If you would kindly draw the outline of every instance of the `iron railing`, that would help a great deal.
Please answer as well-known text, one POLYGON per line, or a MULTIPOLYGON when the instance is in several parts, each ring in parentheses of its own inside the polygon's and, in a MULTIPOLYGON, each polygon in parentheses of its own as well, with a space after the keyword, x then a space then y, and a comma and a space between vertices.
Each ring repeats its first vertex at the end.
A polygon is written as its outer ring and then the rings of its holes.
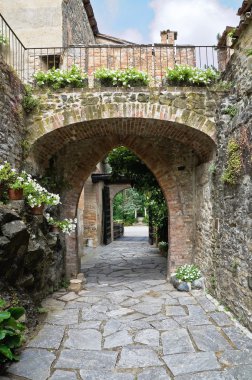
POLYGON ((13 68, 16 72, 21 80, 25 79, 24 74, 25 76, 25 68, 26 56, 27 50, 23 44, 15 33, 1 14, 0 15, 0 58, 1 54, 5 62, 13 68))
POLYGON ((0 44, 0 51, 5 61, 14 68, 21 80, 25 82, 32 82, 34 73, 38 71, 45 71, 53 67, 58 67, 67 70, 74 64, 82 68, 90 77, 97 68, 122 69, 133 67, 146 72, 152 79, 153 85, 160 85, 165 77, 167 67, 174 67, 175 64, 185 64, 202 68, 209 67, 213 67, 220 71, 224 70, 232 52, 226 47, 221 48, 213 46, 209 46, 177 45, 177 46, 161 44, 121 45, 100 45, 76 46, 45 48, 26 48, 19 39, 3 17, 0 14, 0 34, 6 39, 7 43, 0 44))

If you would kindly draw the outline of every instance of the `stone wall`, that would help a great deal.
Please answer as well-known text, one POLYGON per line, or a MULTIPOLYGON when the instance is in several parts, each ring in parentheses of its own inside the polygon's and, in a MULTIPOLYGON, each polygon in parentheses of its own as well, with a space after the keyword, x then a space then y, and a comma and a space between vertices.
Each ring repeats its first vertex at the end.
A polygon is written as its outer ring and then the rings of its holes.
POLYGON ((252 167, 251 163, 252 149, 252 101, 251 97, 252 91, 251 79, 252 71, 252 58, 247 56, 247 49, 252 48, 252 24, 243 33, 239 39, 223 79, 233 83, 232 90, 224 95, 219 105, 216 119, 217 127, 217 158, 210 168, 198 169, 198 187, 197 191, 199 208, 196 238, 196 260, 206 275, 208 288, 219 300, 234 312, 239 320, 252 330, 252 236, 251 232, 252 220, 252 167), (242 169, 236 184, 223 183, 222 175, 228 164, 228 157, 227 152, 228 144, 232 139, 237 142, 242 156, 242 169), (229 113, 233 109, 233 116, 229 113))
POLYGON ((89 23, 87 15, 83 4, 83 0, 63 0, 62 4, 63 20, 63 46, 74 45, 82 45, 95 44, 95 38, 91 27, 89 23))
POLYGON ((21 164, 22 156, 22 147, 25 136, 25 122, 21 103, 23 87, 13 70, 11 69, 2 61, 0 52, 0 160, 7 160, 17 167, 21 164))
POLYGON ((64 270, 63 250, 64 245, 59 235, 49 232, 47 224, 42 216, 33 216, 25 209, 23 201, 13 201, 6 205, 0 205, 0 277, 2 282, 11 286, 29 293, 37 303, 46 295, 59 287, 62 281, 64 270))

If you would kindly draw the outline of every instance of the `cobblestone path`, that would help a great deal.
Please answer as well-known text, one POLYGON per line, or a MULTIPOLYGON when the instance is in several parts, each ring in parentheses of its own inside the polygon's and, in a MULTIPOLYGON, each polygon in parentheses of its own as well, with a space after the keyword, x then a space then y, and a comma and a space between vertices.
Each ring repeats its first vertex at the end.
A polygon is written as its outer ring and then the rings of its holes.
POLYGON ((72 292, 57 292, 44 303, 51 311, 37 336, 28 343, 21 356, 21 360, 10 367, 8 378, 14 379, 51 380, 166 380, 170 379, 181 380, 252 380, 252 341, 247 332, 239 329, 226 313, 219 311, 215 304, 198 290, 190 294, 178 292, 165 280, 166 260, 142 238, 133 240, 126 238, 100 249, 95 255, 88 254, 84 262, 87 281, 86 289, 76 294, 72 292))

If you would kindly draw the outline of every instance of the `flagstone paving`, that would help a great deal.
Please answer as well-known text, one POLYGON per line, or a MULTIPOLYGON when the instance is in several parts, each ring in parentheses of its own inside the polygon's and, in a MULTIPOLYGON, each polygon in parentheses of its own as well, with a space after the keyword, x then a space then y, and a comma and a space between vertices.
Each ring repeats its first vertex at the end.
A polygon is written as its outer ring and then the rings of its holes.
POLYGON ((83 261, 83 269, 87 280, 86 289, 78 293, 59 291, 43 302, 50 311, 44 324, 37 335, 27 345, 21 355, 21 360, 10 367, 7 379, 58 380, 194 380, 200 379, 207 380, 252 380, 252 339, 249 333, 242 329, 223 311, 219 311, 215 303, 200 291, 190 293, 178 292, 166 280, 166 259, 161 256, 156 249, 150 247, 144 238, 132 238, 128 237, 88 254, 83 261))

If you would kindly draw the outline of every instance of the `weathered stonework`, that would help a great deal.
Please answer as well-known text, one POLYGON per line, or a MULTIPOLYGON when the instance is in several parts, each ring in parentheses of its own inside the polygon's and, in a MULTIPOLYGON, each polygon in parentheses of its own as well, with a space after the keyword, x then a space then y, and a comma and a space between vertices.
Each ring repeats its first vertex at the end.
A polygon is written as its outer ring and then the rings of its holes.
POLYGON ((1 281, 29 293, 37 303, 49 293, 58 288, 64 272, 64 243, 58 235, 49 232, 47 225, 43 216, 31 216, 24 207, 24 201, 13 201, 7 205, 0 206, 0 275, 1 281))
MULTIPOLYGON (((200 162, 209 160, 214 153, 215 145, 214 104, 216 100, 216 94, 204 89, 172 89, 161 91, 153 89, 130 90, 106 89, 60 91, 40 94, 42 106, 40 112, 29 119, 30 142, 33 146, 29 160, 35 169, 46 167, 51 156, 57 156, 58 169, 71 185, 71 190, 65 193, 62 213, 69 217, 75 217, 79 194, 90 173, 112 148, 119 145, 125 145, 134 151, 147 165, 153 172, 162 188, 168 203, 170 219, 170 271, 180 264, 191 261, 194 247, 194 209, 195 195, 194 174, 195 168, 200 162)), ((76 274, 78 267, 77 247, 73 236, 67 239, 67 253, 66 261, 68 274, 76 274)), ((87 210, 94 207, 89 203, 87 210)), ((96 221, 92 219, 91 227, 96 221)))
POLYGON ((63 18, 62 22, 63 30, 63 46, 76 45, 86 45, 95 43, 95 39, 94 34, 89 23, 87 15, 83 4, 83 0, 62 0, 62 10, 63 18))
POLYGON ((230 61, 223 79, 234 83, 232 90, 225 95, 219 105, 216 119, 217 135, 217 157, 212 166, 206 165, 204 172, 197 171, 201 179, 200 185, 197 189, 198 199, 196 241, 196 252, 195 261, 199 263, 206 276, 207 286, 215 296, 234 312, 239 320, 252 330, 252 292, 251 288, 252 266, 251 202, 252 186, 251 178, 252 174, 251 158, 252 152, 252 126, 251 122, 252 106, 251 93, 252 95, 251 78, 252 74, 251 59, 246 53, 247 49, 251 47, 252 25, 249 25, 238 41, 238 45, 230 61), (235 139, 240 146, 242 153, 242 172, 236 185, 224 183, 221 177, 227 166, 227 147, 230 139, 235 139), (234 111, 234 117, 228 115, 227 111, 231 106, 234 111))
POLYGON ((7 160, 16 166, 20 165, 22 158, 22 142, 25 136, 25 122, 21 103, 23 88, 21 82, 16 75, 1 59, 1 51, 0 54, 0 129, 0 156, 1 160, 7 160))

